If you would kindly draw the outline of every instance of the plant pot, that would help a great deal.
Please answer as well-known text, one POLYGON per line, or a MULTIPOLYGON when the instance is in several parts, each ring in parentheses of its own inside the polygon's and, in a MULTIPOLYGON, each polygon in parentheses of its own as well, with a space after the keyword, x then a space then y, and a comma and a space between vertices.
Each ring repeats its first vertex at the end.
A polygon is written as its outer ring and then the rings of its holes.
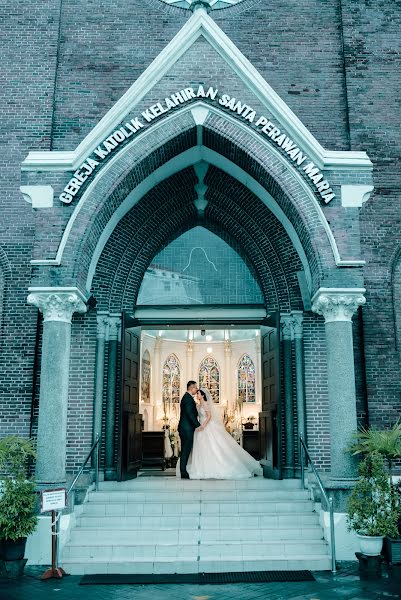
POLYGON ((244 429, 248 430, 252 430, 254 428, 254 424, 251 422, 246 422, 244 425, 244 429))
POLYGON ((384 540, 383 553, 387 563, 397 565, 401 564, 401 537, 397 538, 393 538, 386 536, 384 540))
POLYGON ((2 560, 7 561, 11 561, 22 560, 24 557, 25 550, 27 538, 21 538, 15 541, 9 540, 0 540, 0 556, 2 560))
POLYGON ((383 542, 384 536, 369 536, 357 534, 359 541, 361 553, 367 556, 376 556, 380 555, 383 546, 383 542))

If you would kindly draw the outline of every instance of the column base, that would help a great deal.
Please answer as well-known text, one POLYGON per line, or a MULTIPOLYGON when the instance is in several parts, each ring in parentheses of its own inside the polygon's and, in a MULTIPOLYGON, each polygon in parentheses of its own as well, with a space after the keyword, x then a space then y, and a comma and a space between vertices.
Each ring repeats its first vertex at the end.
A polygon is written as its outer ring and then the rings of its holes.
POLYGON ((284 466, 282 470, 284 479, 291 479, 295 477, 295 467, 289 466, 284 466))
POLYGON ((327 481, 325 488, 328 496, 333 498, 333 503, 335 512, 347 512, 347 502, 350 494, 356 482, 356 478, 334 478, 330 477, 327 481))
POLYGON ((106 467, 104 473, 104 480, 107 481, 116 481, 117 479, 117 475, 116 468, 114 468, 106 467))

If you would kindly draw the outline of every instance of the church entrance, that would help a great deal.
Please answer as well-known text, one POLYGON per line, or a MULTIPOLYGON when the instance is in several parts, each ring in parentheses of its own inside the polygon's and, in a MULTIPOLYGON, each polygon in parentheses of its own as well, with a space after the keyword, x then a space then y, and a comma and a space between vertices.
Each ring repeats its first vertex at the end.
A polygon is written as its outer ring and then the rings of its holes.
MULTIPOLYGON (((236 318, 216 320, 216 307, 202 306, 202 320, 188 321, 188 317, 181 323, 151 323, 157 310, 137 309, 138 315, 125 313, 123 317, 124 331, 122 337, 121 370, 120 432, 118 466, 118 480, 136 477, 140 468, 163 469, 174 468, 180 452, 180 441, 177 429, 180 411, 180 401, 186 389, 187 380, 195 380, 201 388, 207 388, 211 394, 220 418, 226 429, 240 445, 256 459, 263 462, 265 476, 282 478, 281 430, 282 420, 280 385, 279 339, 276 313, 262 317, 263 307, 243 310, 249 314, 236 324, 236 318)), ((186 312, 199 312, 199 308, 186 307, 186 312)))

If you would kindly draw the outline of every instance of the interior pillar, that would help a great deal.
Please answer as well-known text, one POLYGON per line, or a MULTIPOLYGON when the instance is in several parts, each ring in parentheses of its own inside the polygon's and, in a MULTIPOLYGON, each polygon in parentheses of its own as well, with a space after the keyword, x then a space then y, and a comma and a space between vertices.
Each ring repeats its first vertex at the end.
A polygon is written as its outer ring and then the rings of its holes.
POLYGON ((109 316, 108 362, 107 383, 106 416, 105 441, 105 475, 106 479, 114 479, 116 472, 114 460, 115 424, 116 391, 117 375, 117 349, 120 329, 121 327, 121 316, 109 316))
POLYGON ((304 374, 304 357, 303 334, 303 313, 300 311, 292 311, 292 321, 294 338, 295 360, 296 395, 297 426, 298 430, 298 436, 302 433, 303 440, 307 443, 306 420, 305 391, 304 374))
POLYGON ((357 429, 356 397, 352 327, 352 317, 359 305, 365 304, 364 289, 334 289, 320 288, 313 298, 312 305, 313 311, 324 316, 327 348, 328 390, 330 423, 331 467, 331 483, 335 485, 354 479, 356 475, 356 466, 355 459, 346 450, 350 443, 352 435, 357 429))
POLYGON ((39 411, 37 442, 36 480, 39 485, 66 485, 66 455, 67 415, 69 384, 71 325, 72 316, 75 312, 80 313, 86 312, 86 306, 80 293, 76 289, 60 291, 56 288, 45 292, 34 292, 29 294, 27 302, 37 307, 42 313, 44 318, 41 369, 39 411))
POLYGON ((155 430, 157 426, 157 422, 159 418, 159 410, 162 403, 162 396, 161 381, 160 377, 162 372, 161 355, 161 347, 162 339, 160 335, 157 335, 155 340, 154 351, 154 355, 152 363, 152 378, 153 384, 151 393, 153 401, 153 425, 155 430))
POLYGON ((225 405, 227 408, 232 405, 234 400, 232 392, 233 371, 231 362, 232 356, 232 346, 230 341, 229 332, 225 332, 224 350, 225 364, 225 388, 224 393, 225 405))
POLYGON ((293 400, 292 367, 292 315, 281 315, 281 326, 283 349, 284 392, 285 402, 285 461, 284 472, 286 477, 290 478, 294 477, 295 467, 294 421, 293 400))

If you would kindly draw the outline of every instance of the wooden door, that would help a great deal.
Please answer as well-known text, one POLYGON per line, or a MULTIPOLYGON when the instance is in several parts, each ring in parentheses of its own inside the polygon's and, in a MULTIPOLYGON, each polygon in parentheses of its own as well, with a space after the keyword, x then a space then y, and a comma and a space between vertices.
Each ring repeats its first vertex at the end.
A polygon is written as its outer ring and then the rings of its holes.
POLYGON ((265 466, 265 470, 267 475, 278 479, 282 477, 281 458, 281 413, 280 390, 280 341, 279 316, 277 312, 268 322, 273 326, 262 326, 261 331, 261 355, 262 363, 261 367, 262 377, 262 411, 259 415, 260 447, 260 454, 265 466))
POLYGON ((122 326, 122 349, 121 356, 122 362, 121 385, 120 424, 120 444, 118 476, 120 480, 135 478, 141 465, 142 455, 142 416, 139 412, 140 368, 140 349, 141 331, 140 327, 129 327, 129 321, 123 313, 122 326))

